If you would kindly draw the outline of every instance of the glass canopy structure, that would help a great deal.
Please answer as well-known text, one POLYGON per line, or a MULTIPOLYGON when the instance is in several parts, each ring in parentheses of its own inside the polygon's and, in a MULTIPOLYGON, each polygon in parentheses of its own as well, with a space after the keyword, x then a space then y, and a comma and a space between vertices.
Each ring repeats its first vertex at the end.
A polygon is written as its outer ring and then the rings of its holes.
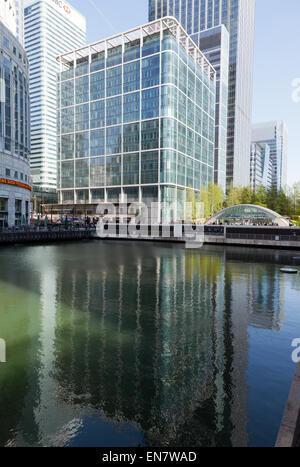
POLYGON ((289 222, 279 214, 273 211, 263 207, 254 205, 238 205, 231 207, 227 208, 221 211, 210 219, 207 223, 207 225, 277 225, 283 227, 289 226, 289 222))

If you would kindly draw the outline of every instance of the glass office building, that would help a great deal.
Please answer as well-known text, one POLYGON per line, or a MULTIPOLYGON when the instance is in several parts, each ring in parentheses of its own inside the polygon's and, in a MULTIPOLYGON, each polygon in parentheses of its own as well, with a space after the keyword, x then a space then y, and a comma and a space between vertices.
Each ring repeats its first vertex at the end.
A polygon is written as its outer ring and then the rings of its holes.
POLYGON ((193 35, 192 38, 216 70, 216 113, 215 142, 214 169, 214 183, 220 185, 225 193, 226 191, 226 159, 227 147, 228 95, 229 51, 229 35, 225 26, 221 25, 193 35))
POLYGON ((15 1, 13 0, 0 0, 0 22, 6 27, 16 36, 17 26, 16 10, 15 1))
POLYGON ((24 0, 14 0, 16 8, 16 34, 19 41, 22 45, 24 48, 24 0))
POLYGON ((24 225, 30 223, 30 201, 31 193, 29 160, 30 162, 30 127, 29 104, 29 64, 24 50, 14 34, 0 21, 0 142, 0 228, 24 225))
POLYGON ((166 15, 175 16, 190 36, 200 32, 223 24, 228 30, 230 38, 229 72, 228 114, 226 178, 227 186, 231 183, 244 186, 249 185, 249 174, 251 131, 252 92, 253 61, 255 0, 149 0, 149 21, 166 15))
POLYGON ((172 214, 173 220, 182 218, 184 214, 180 210, 189 190, 199 193, 202 185, 206 187, 213 181, 214 161, 215 97, 216 71, 174 18, 164 18, 59 57, 61 71, 58 86, 58 98, 59 190, 61 203, 90 204, 104 202, 142 202, 149 206, 153 202, 178 205, 177 212, 172 214))
POLYGON ((86 19, 65 1, 41 0, 25 0, 24 4, 25 26, 25 47, 30 63, 30 89, 31 111, 31 174, 35 192, 56 193, 57 183, 56 110, 56 95, 57 75, 59 68, 56 59, 58 55, 72 49, 86 45, 86 19))
POLYGON ((253 191, 253 192, 257 192, 258 187, 263 186, 268 190, 272 187, 273 167, 270 151, 270 147, 268 144, 260 143, 251 143, 250 169, 250 185, 253 191))
POLYGON ((288 131, 285 122, 281 121, 274 121, 270 122, 260 123, 252 125, 252 142, 256 143, 267 144, 270 148, 270 157, 272 164, 272 184, 276 187, 278 191, 287 187, 287 169, 288 147, 288 131))

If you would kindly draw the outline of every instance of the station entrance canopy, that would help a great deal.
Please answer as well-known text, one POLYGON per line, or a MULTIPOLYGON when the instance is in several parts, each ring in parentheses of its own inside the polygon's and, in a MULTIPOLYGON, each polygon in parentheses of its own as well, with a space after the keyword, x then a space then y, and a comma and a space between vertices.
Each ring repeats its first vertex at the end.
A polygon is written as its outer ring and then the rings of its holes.
POLYGON ((231 207, 227 208, 221 211, 210 219, 207 223, 207 225, 230 225, 234 224, 245 225, 254 225, 252 224, 261 225, 277 225, 283 227, 289 226, 289 222, 279 214, 273 211, 263 207, 254 205, 238 205, 231 207))

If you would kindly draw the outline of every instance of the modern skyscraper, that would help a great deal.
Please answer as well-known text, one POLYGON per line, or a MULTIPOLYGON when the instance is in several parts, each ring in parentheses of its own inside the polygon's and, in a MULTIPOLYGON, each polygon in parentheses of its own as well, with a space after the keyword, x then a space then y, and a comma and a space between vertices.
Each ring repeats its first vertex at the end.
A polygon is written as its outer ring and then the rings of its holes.
POLYGON ((250 186, 255 193, 260 185, 268 189, 272 187, 273 167, 272 161, 270 155, 270 147, 268 144, 260 143, 252 143, 251 146, 250 169, 250 186))
POLYGON ((177 206, 177 212, 173 212, 173 219, 183 219, 185 213, 181 211, 190 191, 199 192, 202 185, 206 187, 213 181, 216 71, 185 32, 175 18, 164 18, 113 37, 63 55, 59 58, 61 69, 58 95, 60 135, 59 166, 59 188, 61 203, 86 204, 97 204, 101 202, 142 202, 149 206, 154 202, 177 206))
POLYGON ((150 20, 168 15, 175 16, 181 23, 188 34, 193 35, 207 29, 223 24, 229 32, 230 40, 229 83, 227 145, 227 165, 226 176, 227 184, 244 185, 249 185, 249 177, 251 130, 253 57, 255 0, 149 0, 149 16, 150 20))
POLYGON ((14 0, 0 0, 0 22, 7 28, 8 28, 11 33, 16 36, 16 9, 14 0))
POLYGON ((204 31, 200 33, 193 35, 192 38, 216 70, 216 116, 215 139, 214 168, 214 183, 220 185, 225 193, 226 189, 226 164, 227 142, 227 115, 228 93, 229 53, 229 35, 226 27, 222 25, 204 31))
POLYGON ((14 0, 16 8, 16 34, 18 39, 20 43, 24 46, 24 0, 14 0))
POLYGON ((86 41, 86 19, 66 2, 51 0, 25 0, 25 47, 30 63, 30 88, 31 110, 31 173, 35 191, 55 192, 57 185, 57 158, 56 99, 57 76, 59 66, 56 57, 67 51, 84 45, 86 41))
MULTIPOLYGON (((0 63, 1 74, 0 79, 0 227, 13 227, 28 224, 30 220, 30 197, 31 193, 29 160, 30 156, 29 80, 29 64, 24 50, 14 34, 0 20, 0 42, 1 46, 0 63)), ((11 23, 7 15, 6 20, 11 23)))
POLYGON ((287 168, 288 146, 288 131, 285 122, 281 121, 275 121, 263 123, 253 125, 252 130, 252 142, 268 144, 270 147, 270 156, 273 168, 272 179, 272 183, 277 189, 279 191, 286 188, 287 182, 287 168))

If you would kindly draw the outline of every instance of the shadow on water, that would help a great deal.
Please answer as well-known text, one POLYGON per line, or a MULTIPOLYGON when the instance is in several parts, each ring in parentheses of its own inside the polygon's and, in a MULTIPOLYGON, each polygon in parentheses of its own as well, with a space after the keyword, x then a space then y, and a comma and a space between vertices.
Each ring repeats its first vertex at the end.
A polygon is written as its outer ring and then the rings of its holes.
POLYGON ((254 399, 253 392, 261 390, 259 356, 251 349, 261 349, 260 340, 269 336, 266 353, 268 359, 285 346, 291 337, 290 325, 295 318, 287 313, 285 289, 300 291, 296 278, 280 276, 280 265, 291 264, 296 253, 207 246, 200 250, 186 250, 180 245, 150 244, 130 242, 96 241, 64 245, 0 249, 0 337, 6 340, 8 363, 0 366, 0 412, 1 416, 0 445, 191 446, 242 446, 274 443, 293 370, 292 364, 286 365, 279 384, 276 378, 282 362, 270 370, 269 383, 274 390, 274 403, 270 408, 270 419, 277 427, 269 426, 269 434, 261 433, 258 412, 264 401, 254 399))

